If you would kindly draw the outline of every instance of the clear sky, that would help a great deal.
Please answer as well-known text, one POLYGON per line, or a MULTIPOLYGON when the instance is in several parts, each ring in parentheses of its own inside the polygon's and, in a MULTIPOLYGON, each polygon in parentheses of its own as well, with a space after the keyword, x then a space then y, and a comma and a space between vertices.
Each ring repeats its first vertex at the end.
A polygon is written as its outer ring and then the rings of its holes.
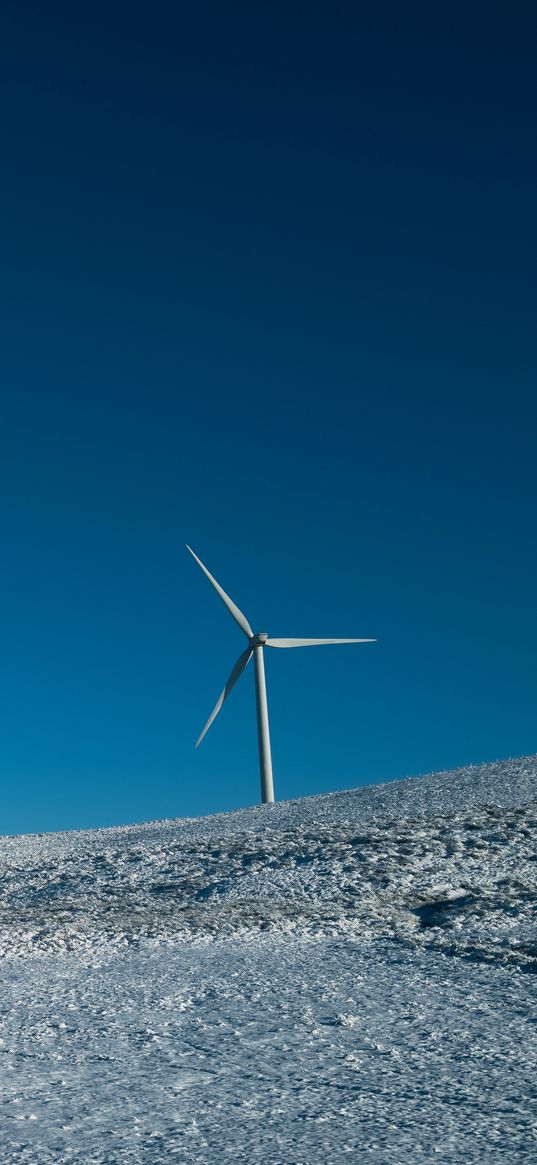
POLYGON ((183 544, 189 542, 256 627, 277 636, 378 636, 376 645, 265 653, 277 797, 286 798, 537 751, 536 369, 537 166, 536 17, 532 5, 356 3, 40 3, 4 3, 0 20, 1 155, 0 474, 2 565, 0 576, 0 760, 3 788, 0 833, 36 831, 204 813, 256 802, 258 782, 253 671, 248 669, 197 753, 193 747, 244 640, 183 544))

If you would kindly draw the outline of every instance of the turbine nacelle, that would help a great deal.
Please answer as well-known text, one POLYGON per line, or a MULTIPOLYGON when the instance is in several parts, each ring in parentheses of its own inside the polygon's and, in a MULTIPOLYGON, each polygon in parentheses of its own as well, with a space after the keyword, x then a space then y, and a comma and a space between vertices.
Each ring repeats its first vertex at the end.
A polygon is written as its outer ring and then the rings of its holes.
POLYGON ((260 645, 263 646, 267 643, 269 637, 267 632, 259 632, 252 636, 250 640, 250 646, 253 647, 260 645))

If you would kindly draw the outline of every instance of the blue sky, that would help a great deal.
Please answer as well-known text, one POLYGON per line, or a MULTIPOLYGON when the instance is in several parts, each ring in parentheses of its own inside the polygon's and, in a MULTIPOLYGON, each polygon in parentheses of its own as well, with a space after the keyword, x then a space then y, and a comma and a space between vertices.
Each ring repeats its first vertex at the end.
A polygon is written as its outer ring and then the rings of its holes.
POLYGON ((256 802, 258 783, 253 674, 247 672, 197 753, 192 747, 242 646, 242 636, 183 547, 189 542, 256 627, 275 635, 378 636, 375 646, 265 653, 277 796, 293 797, 536 750, 536 296, 535 16, 527 6, 433 6, 156 4, 6 5, 1 20, 1 125, 0 502, 2 517, 0 736, 4 833, 90 826, 209 812, 256 802))

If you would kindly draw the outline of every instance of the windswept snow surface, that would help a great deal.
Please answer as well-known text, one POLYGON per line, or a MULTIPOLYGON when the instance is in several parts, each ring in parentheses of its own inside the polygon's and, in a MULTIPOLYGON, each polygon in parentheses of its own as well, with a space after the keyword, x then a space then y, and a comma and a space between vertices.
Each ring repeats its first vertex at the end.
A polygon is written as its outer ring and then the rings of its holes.
POLYGON ((0 839, 0 954, 3 960, 0 1005, 0 1162, 38 1165, 146 1165, 257 1161, 273 1165, 327 1165, 365 1155, 380 1165, 409 1165, 415 1162, 517 1162, 533 1160, 537 1151, 537 1089, 535 885, 537 872, 537 756, 206 818, 91 831, 0 839))

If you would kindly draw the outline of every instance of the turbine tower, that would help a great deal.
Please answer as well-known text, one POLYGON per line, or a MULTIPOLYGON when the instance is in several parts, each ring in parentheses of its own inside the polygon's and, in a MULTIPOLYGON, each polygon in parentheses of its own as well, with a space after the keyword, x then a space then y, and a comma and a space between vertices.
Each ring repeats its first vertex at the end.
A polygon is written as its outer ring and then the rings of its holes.
POLYGON ((188 544, 187 549, 212 584, 232 616, 248 640, 248 646, 238 659, 214 708, 205 726, 196 743, 197 748, 253 655, 254 659, 261 794, 262 803, 274 803, 274 794, 268 714, 263 651, 265 647, 280 648, 290 648, 332 644, 377 642, 373 639, 324 639, 270 638, 266 632, 254 633, 246 617, 217 582, 188 544))

